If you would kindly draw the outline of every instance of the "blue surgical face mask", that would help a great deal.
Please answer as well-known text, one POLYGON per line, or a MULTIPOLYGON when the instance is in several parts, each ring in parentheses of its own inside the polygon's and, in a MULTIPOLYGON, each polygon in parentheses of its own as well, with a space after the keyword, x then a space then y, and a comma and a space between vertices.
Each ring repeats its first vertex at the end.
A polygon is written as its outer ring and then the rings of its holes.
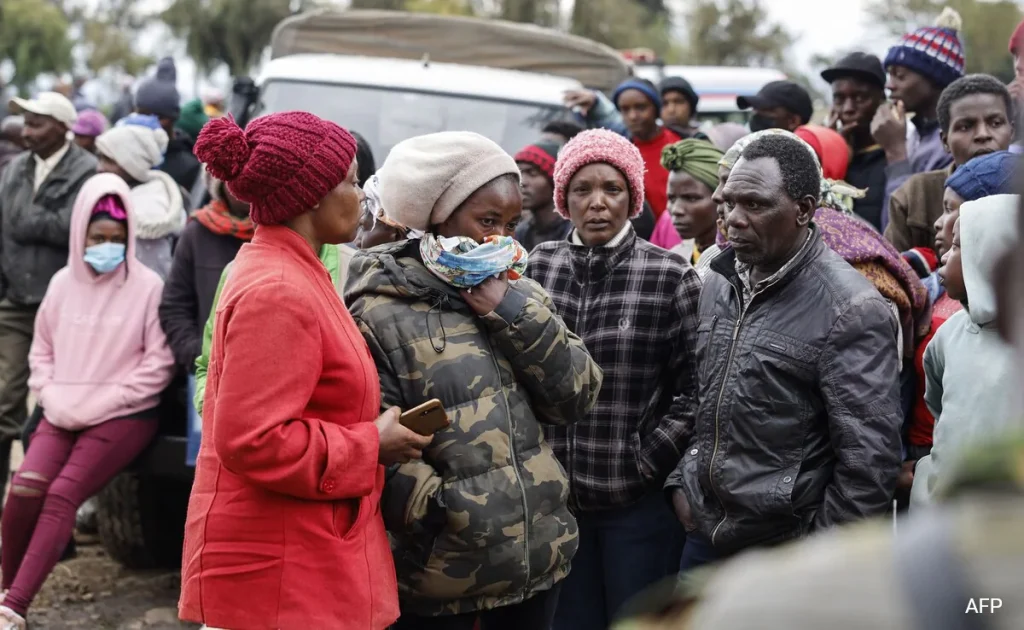
POLYGON ((91 246, 86 248, 84 259, 97 273, 104 274, 108 273, 116 269, 125 259, 125 254, 126 248, 124 244, 107 242, 91 246))

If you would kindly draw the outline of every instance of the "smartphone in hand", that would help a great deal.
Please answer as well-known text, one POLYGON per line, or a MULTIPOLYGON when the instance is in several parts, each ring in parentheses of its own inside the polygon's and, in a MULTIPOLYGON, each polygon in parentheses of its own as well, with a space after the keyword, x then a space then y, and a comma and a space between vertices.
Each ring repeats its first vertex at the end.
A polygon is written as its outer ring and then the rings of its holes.
POLYGON ((448 427, 450 423, 443 405, 439 399, 432 399, 403 413, 400 417, 400 424, 405 427, 420 435, 429 436, 444 428, 448 427))

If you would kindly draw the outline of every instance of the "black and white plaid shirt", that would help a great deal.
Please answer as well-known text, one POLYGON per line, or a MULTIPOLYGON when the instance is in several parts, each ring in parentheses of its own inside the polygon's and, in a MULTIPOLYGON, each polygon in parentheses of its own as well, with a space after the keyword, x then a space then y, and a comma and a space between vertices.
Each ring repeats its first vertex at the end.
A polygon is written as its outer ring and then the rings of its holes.
POLYGON ((527 275, 541 284, 548 292, 565 324, 585 341, 588 351, 605 373, 597 404, 589 414, 570 427, 545 427, 545 433, 571 480, 571 505, 581 510, 598 510, 626 505, 653 491, 657 491, 680 459, 680 452, 692 435, 696 404, 695 350, 700 280, 690 264, 679 257, 642 240, 631 229, 606 247, 590 248, 567 241, 543 243, 530 253, 527 275))

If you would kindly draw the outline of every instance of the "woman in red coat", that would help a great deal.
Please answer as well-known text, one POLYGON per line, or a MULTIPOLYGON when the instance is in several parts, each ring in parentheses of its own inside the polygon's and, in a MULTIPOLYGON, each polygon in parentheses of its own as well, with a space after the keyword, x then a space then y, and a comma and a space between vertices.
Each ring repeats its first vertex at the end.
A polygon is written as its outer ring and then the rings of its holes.
POLYGON ((397 408, 379 416, 381 397, 377 371, 365 342, 316 254, 323 245, 351 241, 359 223, 362 194, 357 185, 356 141, 346 130, 310 114, 291 112, 258 118, 244 131, 227 118, 211 121, 200 135, 194 152, 236 197, 251 204, 250 217, 257 226, 253 240, 240 250, 218 306, 203 416, 205 422, 187 519, 179 612, 182 619, 230 630, 384 629, 398 617, 397 587, 389 546, 378 504, 384 481, 384 465, 416 458, 429 441, 399 426, 397 408))

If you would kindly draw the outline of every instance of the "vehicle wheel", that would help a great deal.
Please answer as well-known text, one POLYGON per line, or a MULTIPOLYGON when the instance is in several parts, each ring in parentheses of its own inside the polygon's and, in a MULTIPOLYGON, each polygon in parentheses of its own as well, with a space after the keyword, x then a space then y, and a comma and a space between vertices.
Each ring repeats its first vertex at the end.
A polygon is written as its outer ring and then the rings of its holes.
POLYGON ((97 517, 98 533, 103 547, 112 558, 126 567, 134 569, 175 568, 180 566, 184 534, 184 526, 190 488, 186 484, 143 476, 133 472, 123 472, 114 479, 97 496, 97 517))

